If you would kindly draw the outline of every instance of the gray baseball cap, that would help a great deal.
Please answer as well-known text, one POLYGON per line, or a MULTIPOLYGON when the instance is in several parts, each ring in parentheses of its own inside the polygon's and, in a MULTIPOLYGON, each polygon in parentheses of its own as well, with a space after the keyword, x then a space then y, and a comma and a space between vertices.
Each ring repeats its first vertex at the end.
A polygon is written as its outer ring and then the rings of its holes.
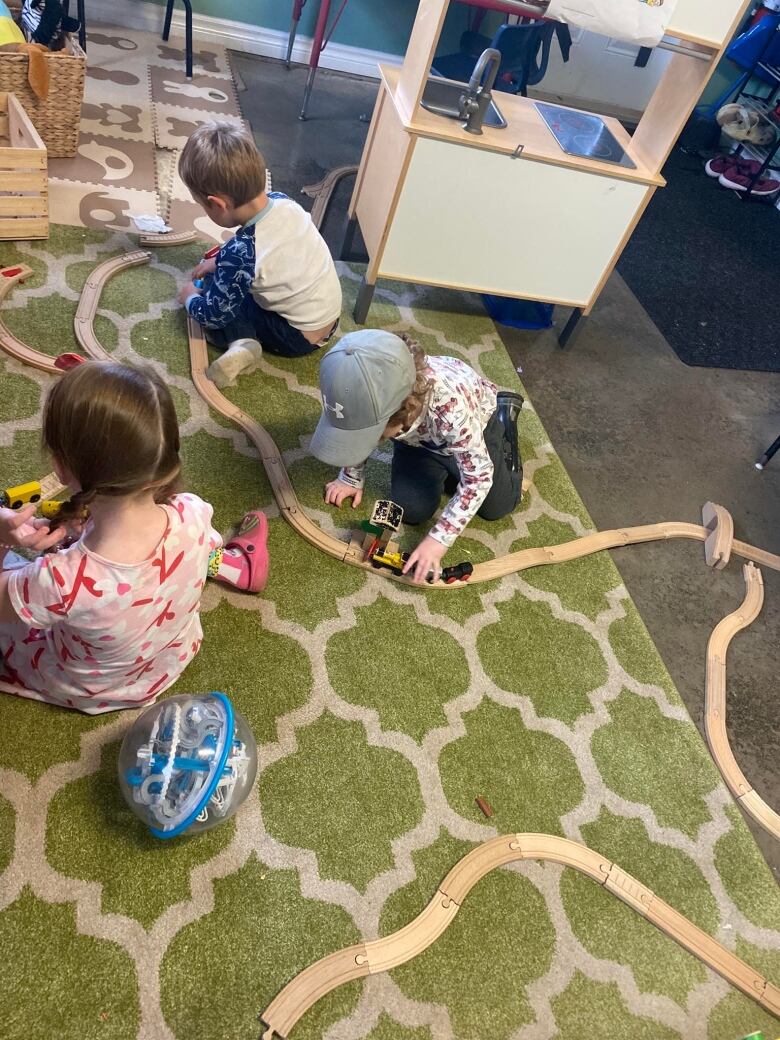
POLYGON ((340 466, 354 466, 364 461, 379 444, 388 420, 412 391, 416 377, 415 364, 410 352, 403 340, 394 334, 379 330, 360 330, 346 335, 322 358, 319 375, 323 412, 310 444, 312 454, 323 462, 340 466))

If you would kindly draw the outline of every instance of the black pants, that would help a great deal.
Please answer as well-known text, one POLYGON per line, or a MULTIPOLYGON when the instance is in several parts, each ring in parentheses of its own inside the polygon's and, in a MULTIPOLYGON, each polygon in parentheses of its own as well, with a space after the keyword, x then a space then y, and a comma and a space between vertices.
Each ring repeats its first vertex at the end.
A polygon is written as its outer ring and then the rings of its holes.
MULTIPOLYGON (((404 509, 404 523, 413 525, 427 522, 438 509, 445 486, 454 488, 461 477, 454 457, 440 455, 423 448, 410 446, 400 441, 394 441, 394 451, 391 470, 391 499, 404 509)), ((505 434, 503 425, 494 411, 484 431, 485 442, 494 467, 493 484, 477 514, 485 520, 497 520, 511 513, 518 505, 522 491, 522 469, 516 473, 512 472, 504 452, 505 434)))
POLYGON ((260 308, 250 293, 246 294, 237 317, 221 329, 204 328, 206 340, 219 350, 225 351, 232 342, 243 338, 258 339, 264 350, 270 353, 288 357, 303 356, 311 353, 317 349, 317 345, 309 342, 300 330, 295 328, 280 314, 260 308))

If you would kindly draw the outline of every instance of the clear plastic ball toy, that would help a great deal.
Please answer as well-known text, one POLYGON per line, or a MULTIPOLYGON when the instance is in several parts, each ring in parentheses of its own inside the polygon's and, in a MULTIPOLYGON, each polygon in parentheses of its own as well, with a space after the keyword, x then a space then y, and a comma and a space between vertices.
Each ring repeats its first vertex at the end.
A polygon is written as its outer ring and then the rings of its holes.
POLYGON ((165 839, 205 831, 226 820, 234 814, 250 792, 257 772, 257 748, 250 726, 224 693, 214 692, 206 695, 181 695, 168 698, 144 711, 135 721, 123 740, 118 759, 119 782, 125 799, 130 807, 158 838, 165 839))

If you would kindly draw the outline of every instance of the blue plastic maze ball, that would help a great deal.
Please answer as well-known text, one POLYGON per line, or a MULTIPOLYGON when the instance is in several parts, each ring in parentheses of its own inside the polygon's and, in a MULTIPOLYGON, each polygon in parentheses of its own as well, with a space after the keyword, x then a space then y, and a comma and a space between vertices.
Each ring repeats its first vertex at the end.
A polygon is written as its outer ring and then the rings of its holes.
POLYGON ((214 692, 206 695, 181 695, 166 699, 143 712, 128 731, 120 749, 118 766, 119 782, 128 805, 158 838, 169 839, 185 833, 194 834, 210 829, 234 814, 250 792, 257 772, 257 747, 249 725, 223 693, 214 692))

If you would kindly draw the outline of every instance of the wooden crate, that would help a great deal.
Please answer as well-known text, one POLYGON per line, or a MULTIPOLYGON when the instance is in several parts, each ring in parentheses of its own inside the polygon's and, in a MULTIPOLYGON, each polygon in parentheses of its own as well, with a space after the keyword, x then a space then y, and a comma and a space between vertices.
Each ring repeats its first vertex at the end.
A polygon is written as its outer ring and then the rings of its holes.
POLYGON ((40 136, 14 94, 0 92, 0 240, 46 239, 49 235, 47 151, 40 136))

